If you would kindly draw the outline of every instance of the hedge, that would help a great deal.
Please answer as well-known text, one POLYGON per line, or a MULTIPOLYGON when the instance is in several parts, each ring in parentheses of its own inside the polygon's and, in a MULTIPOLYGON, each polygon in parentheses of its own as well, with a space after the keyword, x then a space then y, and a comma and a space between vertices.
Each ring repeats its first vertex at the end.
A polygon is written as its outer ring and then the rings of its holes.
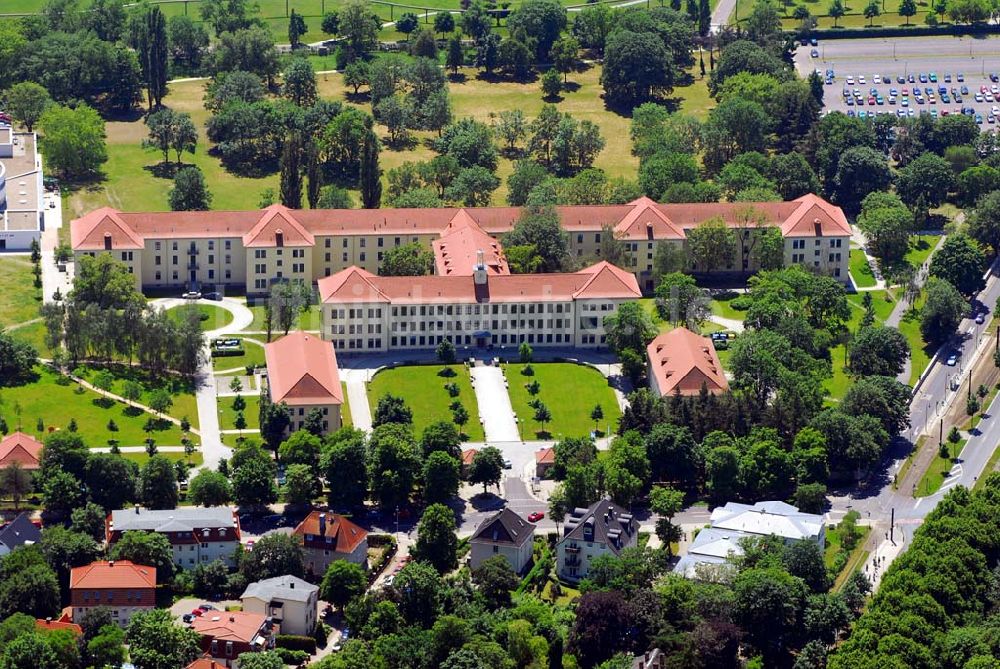
POLYGON ((296 650, 303 651, 311 655, 316 652, 316 642, 315 638, 309 636, 293 635, 283 635, 279 634, 275 638, 276 647, 280 649, 296 650))
POLYGON ((947 25, 931 26, 921 25, 869 28, 841 28, 815 29, 809 33, 809 37, 820 39, 846 39, 884 37, 928 36, 951 35, 979 35, 1000 33, 1000 25, 984 24, 967 24, 963 25, 947 25))
POLYGON ((282 662, 286 665, 298 666, 306 662, 310 656, 306 651, 300 650, 296 650, 285 648, 276 648, 274 652, 278 655, 282 662))

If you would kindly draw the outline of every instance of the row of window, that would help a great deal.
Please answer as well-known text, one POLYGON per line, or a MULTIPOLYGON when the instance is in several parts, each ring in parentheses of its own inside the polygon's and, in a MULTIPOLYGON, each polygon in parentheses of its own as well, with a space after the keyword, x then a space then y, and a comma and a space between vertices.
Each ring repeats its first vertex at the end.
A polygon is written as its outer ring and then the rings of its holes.
MULTIPOLYGON (((156 270, 154 277, 155 281, 159 282, 162 281, 162 271, 156 270)), ((215 279, 216 273, 214 269, 209 269, 207 274, 210 281, 215 279)), ((172 276, 172 281, 179 281, 179 273, 176 269, 171 272, 172 276)), ((232 279, 232 271, 227 269, 224 273, 225 280, 228 281, 232 279)))
MULTIPOLYGON (((806 246, 806 239, 794 239, 792 246, 793 249, 804 249, 806 246)), ((829 248, 842 248, 842 238, 829 239, 829 248)), ((814 239, 814 246, 821 246, 821 239, 814 239)))
MULTIPOLYGON (((842 259, 841 253, 830 253, 828 256, 828 263, 840 263, 842 259)), ((805 254, 801 253, 792 253, 792 263, 805 263, 805 254)), ((814 257, 819 257, 821 252, 817 249, 814 253, 814 257)))
MULTIPOLYGON (((224 246, 225 250, 231 250, 232 246, 232 240, 224 240, 224 246)), ((215 244, 214 240, 207 240, 207 247, 210 251, 215 249, 215 244)), ((162 242, 156 241, 154 244, 154 249, 159 252, 162 248, 162 242)), ((174 240, 171 244, 171 250, 176 251, 179 249, 178 242, 174 240)), ((197 247, 193 241, 189 247, 189 251, 197 251, 197 247)))
MULTIPOLYGON (((464 305, 464 315, 500 315, 515 314, 570 313, 572 304, 566 303, 522 304, 506 304, 464 305)), ((418 306, 408 306, 392 307, 391 313, 392 317, 447 315, 461 315, 463 310, 462 305, 422 305, 418 306)), ((371 318, 371 309, 369 309, 369 318, 371 318)), ((359 312, 358 317, 362 317, 359 312)), ((342 314, 343 310, 339 310, 342 314)))
MULTIPOLYGON (((154 258, 154 265, 159 266, 162 264, 162 256, 157 254, 154 258)), ((229 253, 224 256, 224 264, 232 264, 232 257, 229 253)), ((179 256, 173 255, 171 258, 171 265, 179 265, 179 256)), ((207 256, 207 264, 215 264, 215 256, 211 254, 207 256)), ((194 258, 188 262, 189 266, 195 263, 194 258)), ((127 252, 128 256, 128 260, 131 260, 132 252, 127 252)), ((122 253, 124 261, 126 252, 122 253)))
MULTIPOLYGON (((86 603, 92 600, 97 604, 101 601, 102 590, 83 590, 83 598, 86 603)), ((130 602, 137 602, 141 600, 143 594, 141 591, 129 590, 124 590, 126 600, 130 602)), ((106 602, 112 602, 116 592, 121 593, 121 591, 112 590, 108 590, 104 592, 106 602)))

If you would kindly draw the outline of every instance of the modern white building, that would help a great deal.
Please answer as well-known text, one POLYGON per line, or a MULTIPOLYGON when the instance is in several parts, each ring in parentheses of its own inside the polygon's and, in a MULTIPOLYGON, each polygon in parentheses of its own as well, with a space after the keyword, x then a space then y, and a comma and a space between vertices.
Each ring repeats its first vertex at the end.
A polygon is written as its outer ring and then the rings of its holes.
POLYGON ((318 587, 298 577, 287 575, 263 580, 250 584, 241 596, 244 612, 261 614, 279 624, 282 634, 310 636, 314 633, 318 615, 318 587))
POLYGON ((822 515, 800 512, 797 507, 778 501, 764 501, 751 505, 731 502, 712 511, 709 527, 701 530, 690 546, 686 555, 680 559, 673 571, 691 578, 706 578, 712 566, 720 567, 726 565, 732 558, 743 554, 742 541, 748 538, 770 536, 776 536, 782 539, 786 545, 801 541, 814 541, 822 551, 825 546, 825 521, 822 515))
POLYGON ((623 549, 637 546, 639 524, 631 514, 605 497, 588 508, 575 508, 566 517, 563 524, 563 537, 556 543, 556 569, 560 578, 572 582, 576 582, 588 576, 591 561, 598 557, 608 555, 618 556, 623 549))
POLYGON ((240 541, 240 529, 238 517, 229 506, 207 507, 181 507, 169 510, 150 510, 137 506, 132 509, 115 510, 108 517, 106 523, 106 538, 109 546, 118 541, 126 531, 148 531, 165 535, 173 548, 174 562, 179 567, 187 569, 202 563, 208 563, 218 559, 230 567, 236 566, 234 556, 240 541))
POLYGON ((44 228, 44 189, 41 158, 37 150, 37 136, 33 133, 17 132, 10 126, 0 122, 0 250, 29 250, 32 240, 40 240, 41 232, 44 228))
POLYGON ((515 573, 522 573, 531 561, 535 526, 507 507, 483 521, 473 534, 470 541, 470 567, 474 570, 487 560, 497 556, 505 558, 515 573))

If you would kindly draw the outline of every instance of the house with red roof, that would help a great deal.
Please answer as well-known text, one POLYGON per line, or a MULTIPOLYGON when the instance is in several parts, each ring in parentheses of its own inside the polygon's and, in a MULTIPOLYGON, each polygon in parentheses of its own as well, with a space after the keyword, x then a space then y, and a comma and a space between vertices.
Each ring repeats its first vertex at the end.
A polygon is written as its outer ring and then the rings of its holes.
POLYGON ((88 610, 99 607, 108 608, 115 623, 124 628, 128 625, 132 615, 139 611, 155 608, 156 567, 135 564, 129 561, 101 561, 74 568, 70 571, 70 607, 72 620, 78 623, 88 610))
POLYGON ((42 442, 23 432, 17 431, 0 439, 0 469, 6 468, 12 464, 16 463, 26 470, 33 471, 39 469, 41 453, 43 446, 42 442))
POLYGON ((368 532, 348 519, 338 514, 317 511, 313 511, 295 528, 293 535, 299 538, 303 544, 305 569, 308 575, 315 579, 322 578, 331 562, 338 560, 344 560, 364 566, 367 564, 368 532))
POLYGON ((719 357, 711 340, 682 327, 678 327, 655 338, 647 347, 649 384, 652 390, 662 396, 670 396, 678 392, 682 395, 698 395, 704 386, 712 395, 728 392, 728 384, 719 357))
POLYGON ((45 619, 36 619, 36 630, 41 632, 67 630, 71 632, 75 637, 83 637, 83 631, 81 626, 73 623, 60 620, 54 620, 50 617, 45 619))
POLYGON ((547 478, 550 469, 555 465, 555 451, 554 447, 545 447, 535 451, 536 472, 536 476, 540 478, 547 478))
MULTIPOLYGON (((506 275, 510 270, 499 239, 513 228, 523 211, 516 207, 343 210, 291 210, 277 203, 260 211, 123 212, 104 206, 71 222, 71 244, 76 256, 109 253, 129 266, 139 288, 176 288, 193 285, 231 286, 254 296, 266 295, 273 282, 287 280, 308 283, 355 267, 375 275, 387 250, 415 241, 434 252, 437 276, 469 276, 481 250, 485 269, 491 275, 506 275)), ((737 233, 738 252, 724 267, 692 268, 701 271, 753 272, 761 263, 759 237, 771 228, 782 233, 784 265, 799 263, 847 282, 850 227, 841 209, 810 193, 788 202, 662 204, 644 197, 626 204, 561 206, 554 208, 568 237, 570 255, 577 258, 600 258, 602 236, 611 234, 625 244, 629 259, 627 268, 644 292, 653 289, 656 253, 665 245, 686 252, 689 232, 707 221, 721 221, 737 233)))
MULTIPOLYGON (((209 611, 191 621, 191 629, 201 636, 201 647, 206 656, 202 659, 230 668, 237 667, 239 655, 249 652, 263 652, 273 648, 278 627, 262 614, 239 611, 209 611)), ((201 666, 207 669, 213 665, 203 663, 201 666)))
POLYGON ((265 345, 265 357, 267 372, 267 384, 270 400, 274 403, 286 403, 292 412, 289 429, 294 431, 303 427, 311 411, 319 411, 322 416, 324 432, 335 431, 341 427, 341 408, 344 401, 344 395, 339 376, 336 355, 332 343, 298 330, 265 345))

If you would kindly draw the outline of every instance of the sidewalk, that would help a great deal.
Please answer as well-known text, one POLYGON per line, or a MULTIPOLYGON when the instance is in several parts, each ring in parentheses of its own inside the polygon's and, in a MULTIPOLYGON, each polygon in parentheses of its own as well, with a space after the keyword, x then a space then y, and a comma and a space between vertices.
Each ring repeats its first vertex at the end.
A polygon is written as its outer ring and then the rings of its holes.
POLYGON ((499 366, 474 366, 470 371, 478 407, 479 418, 483 424, 486 442, 509 441, 519 441, 520 435, 506 385, 506 379, 499 366))

